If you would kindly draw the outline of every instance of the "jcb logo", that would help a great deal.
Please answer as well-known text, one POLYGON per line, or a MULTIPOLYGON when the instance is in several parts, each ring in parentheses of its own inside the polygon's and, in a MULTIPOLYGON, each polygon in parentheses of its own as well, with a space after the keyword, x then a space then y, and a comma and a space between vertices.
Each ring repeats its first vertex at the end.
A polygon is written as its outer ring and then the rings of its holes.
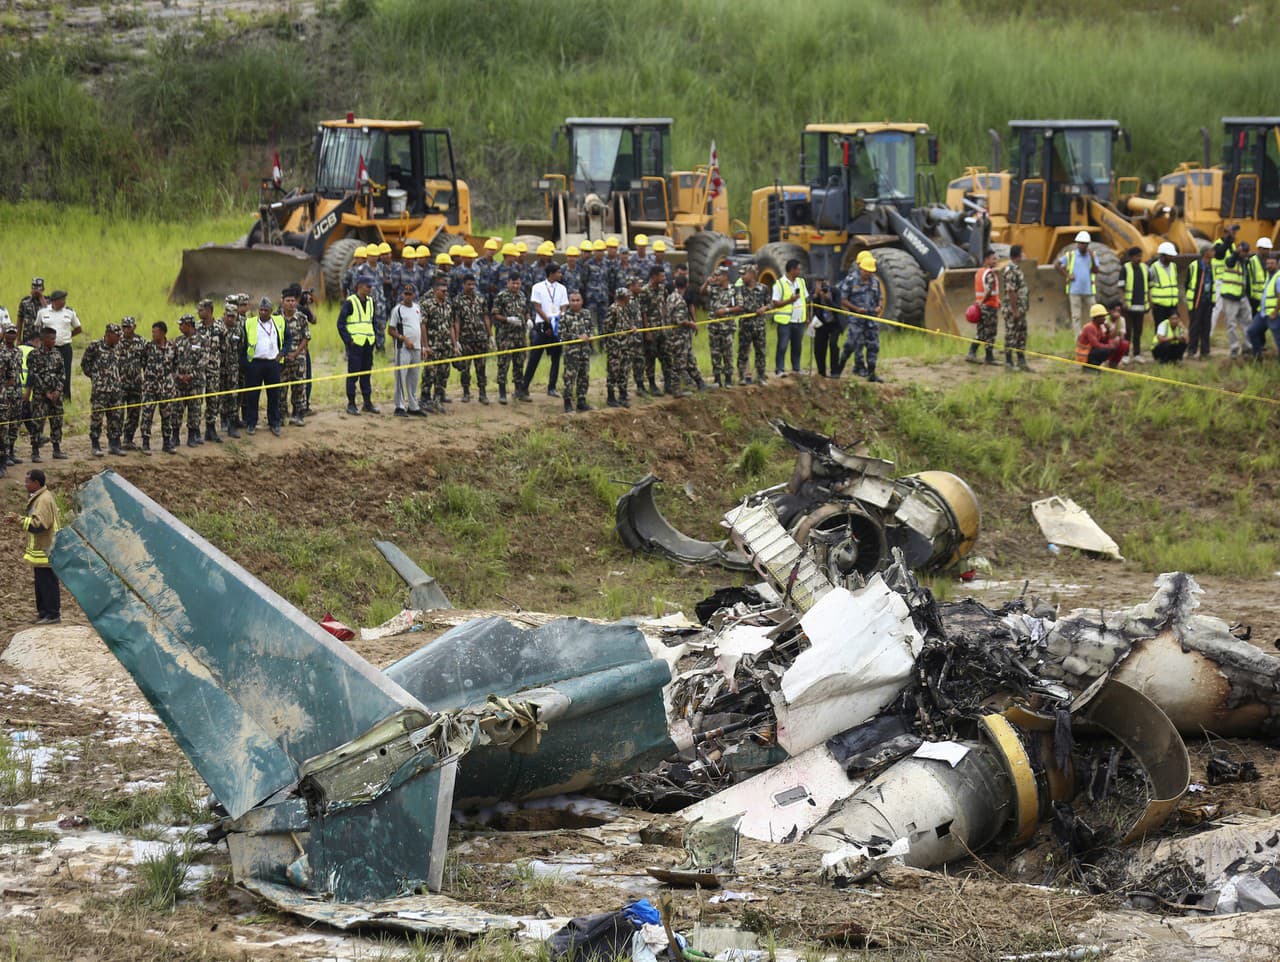
POLYGON ((333 229, 337 222, 338 218, 337 212, 333 211, 316 223, 312 229, 312 235, 315 240, 320 240, 333 229))

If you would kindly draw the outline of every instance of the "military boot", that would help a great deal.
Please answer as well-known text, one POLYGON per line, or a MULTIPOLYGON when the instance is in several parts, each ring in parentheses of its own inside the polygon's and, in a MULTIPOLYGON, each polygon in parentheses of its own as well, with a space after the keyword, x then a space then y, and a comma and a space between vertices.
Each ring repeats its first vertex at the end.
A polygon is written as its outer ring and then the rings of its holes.
POLYGON ((150 445, 150 440, 149 436, 143 435, 141 439, 141 452, 145 455, 150 456, 152 453, 150 445))
POLYGON ((62 451, 59 443, 53 443, 53 458, 56 460, 65 460, 69 457, 62 451))
POLYGON ((204 437, 205 440, 214 443, 222 443, 222 439, 217 432, 215 428, 212 424, 207 424, 204 437))
POLYGON ((38 444, 34 443, 32 445, 32 451, 30 459, 31 463, 41 463, 42 461, 40 454, 40 448, 38 444))
POLYGON ((15 442, 11 440, 7 446, 7 455, 6 460, 9 465, 16 465, 22 463, 22 459, 16 458, 15 447, 15 442))
POLYGON ((233 420, 228 423, 226 431, 228 437, 235 439, 239 439, 241 436, 236 422, 233 420))
POLYGON ((469 384, 464 384, 463 389, 461 401, 464 403, 469 403, 472 399, 469 384))
POLYGON ((995 365, 999 362, 995 360, 993 347, 987 346, 985 349, 984 363, 988 365, 995 365))
POLYGON ((125 438, 122 446, 125 451, 133 451, 138 450, 137 446, 132 435, 125 438))
POLYGON ((623 408, 629 408, 630 406, 627 388, 624 384, 619 390, 618 399, 618 405, 623 408))
POLYGON ((499 387, 498 400, 500 405, 508 405, 508 400, 507 393, 505 384, 500 384, 499 387))
POLYGON ((648 379, 648 391, 651 396, 661 396, 654 377, 651 375, 648 379))
POLYGON ((637 379, 635 393, 637 397, 647 397, 649 396, 642 381, 637 379))
POLYGON ((200 443, 196 431, 188 428, 187 437, 187 447, 195 447, 200 443))
POLYGON ((1017 353, 1018 357, 1017 364, 1018 369, 1023 372, 1030 373, 1034 370, 1027 364, 1025 352, 1019 350, 1017 353))
POLYGON ((1014 371, 1015 367, 1012 350, 1005 350, 1005 359, 1004 364, 1007 369, 1014 371))
POLYGON ((487 395, 485 387, 478 390, 478 400, 481 405, 489 405, 490 402, 487 395))
POLYGON ((587 412, 593 410, 584 396, 577 401, 576 410, 579 412, 587 412))
POLYGON ((125 452, 121 446, 120 439, 108 437, 109 443, 108 454, 118 456, 125 456, 125 452))
POLYGON ((873 363, 869 363, 867 367, 867 373, 866 378, 869 382, 880 383, 883 381, 876 375, 876 365, 873 363))
POLYGON ((620 406, 615 394, 615 388, 611 385, 607 385, 607 398, 606 407, 615 408, 620 406))
POLYGON ((100 444, 100 438, 96 436, 90 436, 91 446, 91 452, 94 457, 104 457, 100 444))
POLYGON ((978 345, 976 342, 971 344, 968 352, 965 358, 966 362, 976 364, 980 363, 977 356, 978 345))
POLYGON ((572 413, 574 409, 572 400, 568 395, 563 398, 564 413, 572 413))

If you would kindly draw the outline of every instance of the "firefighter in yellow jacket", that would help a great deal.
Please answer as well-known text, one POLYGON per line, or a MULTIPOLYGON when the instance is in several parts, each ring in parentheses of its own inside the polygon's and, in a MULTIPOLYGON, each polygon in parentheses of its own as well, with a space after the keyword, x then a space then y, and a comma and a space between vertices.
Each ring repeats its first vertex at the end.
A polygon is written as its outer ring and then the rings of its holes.
POLYGON ((44 471, 32 468, 26 475, 24 483, 29 497, 24 515, 10 515, 10 522, 17 525, 27 534, 27 543, 23 560, 33 566, 37 617, 34 624, 56 624, 60 622, 60 592, 58 579, 50 566, 48 554, 59 526, 59 512, 56 500, 46 486, 44 471))

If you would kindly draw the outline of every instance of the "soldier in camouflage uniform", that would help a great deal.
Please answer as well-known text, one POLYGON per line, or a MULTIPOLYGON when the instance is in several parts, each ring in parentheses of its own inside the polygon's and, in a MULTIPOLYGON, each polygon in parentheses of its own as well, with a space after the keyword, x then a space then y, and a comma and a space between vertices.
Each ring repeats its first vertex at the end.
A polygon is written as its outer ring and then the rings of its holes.
POLYGON ((582 268, 580 261, 581 253, 579 247, 571 246, 565 251, 566 260, 563 267, 561 283, 565 286, 567 294, 572 294, 576 292, 582 295, 585 303, 585 288, 583 283, 582 268))
POLYGON ((289 384, 290 424, 294 426, 303 426, 306 406, 306 359, 310 336, 310 323, 308 317, 297 307, 302 289, 296 284, 282 291, 281 314, 285 328, 285 341, 291 348, 281 359, 281 384, 289 384))
POLYGON ((21 353, 17 346, 18 328, 11 322, 3 326, 0 338, 0 468, 19 463, 14 451, 22 414, 22 364, 21 353))
MULTIPOLYGON (((244 386, 243 349, 245 328, 241 317, 228 298, 222 322, 221 390, 228 392, 237 392, 244 386)), ((221 406, 221 424, 230 438, 240 438, 239 428, 244 425, 240 415, 244 393, 229 393, 223 395, 221 406)))
POLYGON ((35 277, 32 281, 30 294, 22 298, 19 304, 17 312, 17 333, 19 343, 24 343, 30 336, 30 332, 35 329, 36 318, 40 310, 48 305, 48 301, 44 295, 44 277, 35 277))
POLYGON ((421 303, 423 322, 426 328, 428 363, 424 368, 420 400, 422 409, 439 414, 446 414, 445 405, 448 401, 446 390, 451 366, 447 359, 453 356, 453 307, 447 295, 447 280, 443 274, 437 274, 433 282, 432 296, 421 303))
POLYGON ((187 420, 187 447, 195 447, 204 443, 201 431, 202 415, 202 396, 204 392, 205 346, 203 339, 196 334, 196 320, 193 314, 183 314, 179 320, 180 335, 173 344, 174 358, 175 403, 174 442, 176 447, 184 412, 187 420))
POLYGON ((567 311, 561 316, 559 324, 559 339, 562 345, 563 383, 563 400, 565 413, 574 412, 576 396, 576 411, 583 412, 591 410, 587 397, 589 385, 589 372, 592 349, 590 340, 594 333, 594 321, 584 307, 581 293, 576 291, 569 295, 567 311))
POLYGON ((710 322, 708 328, 712 372, 716 383, 726 388, 733 385, 733 336, 735 323, 731 316, 743 312, 737 300, 737 291, 729 286, 729 269, 723 265, 715 270, 713 282, 708 291, 708 317, 713 318, 729 318, 710 322))
POLYGON ((607 309, 602 325, 606 356, 607 384, 607 407, 629 407, 628 390, 628 366, 630 359, 627 344, 630 337, 639 335, 620 333, 634 331, 630 306, 631 294, 627 287, 619 287, 615 293, 615 303, 607 309))
POLYGON ((1031 372, 1026 360, 1025 351, 1027 336, 1027 312, 1029 308, 1029 291, 1027 282, 1020 264, 1023 252, 1021 245, 1013 245, 1010 250, 1010 260, 1000 272, 1003 293, 1001 311, 1005 332, 1005 366, 1014 370, 1016 354, 1016 370, 1031 372))
POLYGON ((738 324, 738 361, 737 366, 739 381, 744 384, 751 383, 751 378, 747 375, 748 360, 754 352, 756 382, 762 384, 767 380, 766 336, 767 312, 771 304, 771 291, 757 281, 757 267, 749 265, 735 284, 737 300, 746 316, 740 318, 738 324))
POLYGON ((654 241, 651 254, 648 259, 650 267, 659 267, 663 269, 665 286, 668 294, 673 290, 674 278, 672 264, 666 260, 667 247, 663 240, 654 241))
MULTIPOLYGON (((611 283, 609 266, 605 258, 605 247, 603 242, 584 241, 582 246, 591 245, 588 252, 590 256, 584 260, 580 268, 581 287, 587 308, 593 315, 598 333, 605 333, 604 319, 609 308, 611 295, 620 285, 611 283)), ((605 346, 606 354, 609 349, 609 344, 606 340, 605 346)))
POLYGON ((879 348, 879 324, 874 318, 881 316, 883 309, 882 289, 876 277, 877 267, 874 255, 868 249, 859 253, 855 263, 839 286, 840 306, 853 314, 847 318, 846 337, 834 373, 839 377, 851 356, 854 360, 853 376, 866 376, 872 383, 881 381, 876 372, 879 348))
MULTIPOLYGON (((507 276, 507 288, 495 296, 491 313, 491 320, 497 346, 500 351, 519 350, 527 345, 526 321, 528 306, 521 288, 521 277, 510 271, 507 276)), ((501 353, 497 360, 497 378, 500 404, 508 404, 506 384, 513 361, 517 372, 513 378, 513 387, 518 390, 524 355, 520 353, 513 354, 501 353)))
POLYGON ((63 391, 66 372, 61 353, 55 348, 56 330, 46 326, 41 333, 40 345, 28 355, 27 380, 24 398, 30 402, 31 419, 28 425, 32 442, 32 463, 41 462, 39 454, 41 431, 47 418, 49 426, 48 438, 52 442, 54 459, 63 459, 67 457, 61 450, 63 411, 63 391))
POLYGON ((628 323, 623 326, 631 332, 622 338, 624 354, 623 359, 624 371, 629 371, 635 384, 637 397, 651 396, 645 386, 644 345, 643 335, 638 329, 643 326, 643 315, 640 302, 643 282, 638 274, 629 274, 625 283, 630 295, 626 306, 628 323))
MULTIPOLYGON (((464 279, 462 292, 453 302, 453 345, 457 356, 481 355, 490 350, 493 339, 483 300, 476 292, 474 276, 468 270, 464 279)), ((470 402, 471 367, 474 366, 480 404, 487 404, 487 358, 475 357, 469 361, 457 361, 463 390, 462 401, 470 402)))
POLYGON ((352 260, 341 276, 342 300, 351 294, 355 293, 355 278, 363 272, 368 252, 368 246, 360 246, 355 249, 352 256, 352 260))
POLYGON ((104 337, 90 343, 82 356, 81 371, 91 382, 89 437, 93 456, 100 458, 103 454, 100 444, 104 415, 106 420, 109 450, 112 455, 124 456, 121 441, 123 426, 123 411, 120 406, 123 400, 119 344, 123 328, 118 324, 111 323, 106 325, 104 337))
POLYGON ((136 320, 131 316, 126 316, 121 320, 122 336, 117 348, 118 364, 120 369, 123 412, 123 451, 138 451, 134 438, 139 426, 142 396, 142 354, 147 342, 136 333, 136 320))
POLYGON ((667 297, 667 310, 670 323, 676 327, 667 334, 668 365, 671 372, 671 383, 677 398, 689 396, 684 384, 704 390, 705 386, 698 370, 693 348, 693 337, 696 332, 696 326, 686 296, 688 284, 687 275, 675 275, 674 289, 667 297))
POLYGON ((974 338, 965 360, 971 363, 984 363, 993 365, 997 363, 994 358, 994 343, 998 328, 998 319, 1000 311, 1000 294, 999 275, 996 269, 997 254, 993 251, 988 251, 978 272, 975 281, 975 300, 979 308, 980 316, 974 338), (978 362, 977 351, 980 344, 985 347, 985 362, 978 362))
POLYGON ((373 243, 367 246, 366 266, 363 272, 373 277, 375 282, 371 285, 370 296, 373 302, 374 350, 380 352, 383 348, 387 314, 389 309, 385 291, 387 269, 381 259, 381 244, 373 243))
MULTIPOLYGON (((226 329, 213 317, 213 302, 207 298, 198 302, 197 313, 199 323, 197 334, 203 342, 205 360, 204 381, 206 393, 218 392, 223 389, 221 376, 224 350, 223 340, 226 329)), ((216 395, 204 399, 205 418, 204 440, 216 443, 223 443, 216 429, 222 418, 222 412, 229 399, 224 395, 216 395)))
POLYGON ((476 276, 477 286, 477 292, 485 303, 486 310, 490 312, 497 296, 505 290, 505 285, 501 288, 497 287, 497 274, 499 266, 493 258, 501 246, 496 238, 490 238, 484 243, 482 255, 474 262, 472 269, 476 276))
POLYGON ((173 343, 167 340, 167 324, 157 321, 152 327, 152 340, 146 344, 142 354, 143 400, 141 423, 142 450, 144 454, 151 454, 150 442, 151 430, 157 406, 159 407, 164 452, 176 454, 178 450, 178 439, 180 420, 172 400, 176 394, 175 373, 176 357, 173 343))
MULTIPOLYGON (((648 282, 641 292, 639 300, 643 328, 662 328, 668 325, 665 275, 661 268, 654 266, 647 272, 648 282)), ((666 336, 668 332, 664 330, 651 330, 644 333, 643 352, 645 371, 649 392, 656 396, 660 393, 656 383, 656 366, 659 361, 662 365, 663 388, 662 393, 669 394, 673 393, 666 349, 666 336)))

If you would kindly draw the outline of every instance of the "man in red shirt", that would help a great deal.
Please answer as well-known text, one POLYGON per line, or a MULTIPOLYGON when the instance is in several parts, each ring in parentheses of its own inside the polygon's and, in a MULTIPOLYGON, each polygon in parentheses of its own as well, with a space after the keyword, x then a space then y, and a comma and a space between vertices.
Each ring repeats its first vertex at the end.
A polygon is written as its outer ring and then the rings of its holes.
POLYGON ((1110 368, 1116 368, 1131 346, 1128 340, 1114 335, 1107 321, 1108 313, 1106 307, 1095 303, 1091 308, 1088 322, 1083 326, 1076 343, 1076 362, 1096 366, 1105 362, 1110 368))

